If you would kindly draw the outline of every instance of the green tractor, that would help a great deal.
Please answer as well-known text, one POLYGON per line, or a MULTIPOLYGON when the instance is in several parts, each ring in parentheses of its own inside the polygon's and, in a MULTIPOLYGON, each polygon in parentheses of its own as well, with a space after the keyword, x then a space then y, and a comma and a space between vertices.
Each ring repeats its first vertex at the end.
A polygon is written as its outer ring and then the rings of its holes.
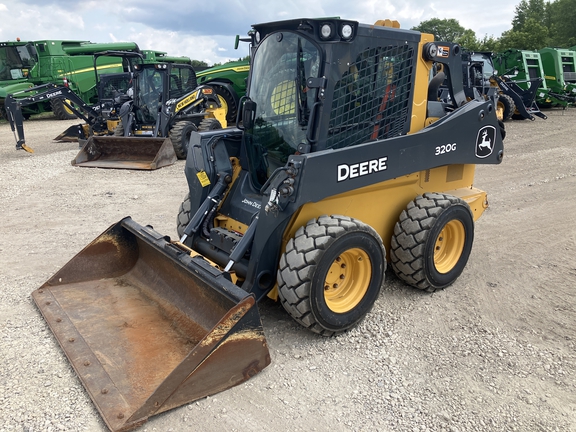
POLYGON ((197 73, 198 85, 209 85, 216 90, 227 111, 227 122, 234 125, 238 113, 239 101, 246 93, 247 80, 250 67, 249 61, 243 61, 229 62, 221 65, 206 69, 197 73), (230 92, 230 86, 234 91, 230 92))
MULTIPOLYGON (((119 50, 139 52, 138 44, 132 42, 114 43, 93 43, 86 41, 74 41, 48 40, 28 42, 18 41, 0 42, 0 113, 5 117, 5 100, 8 94, 20 93, 24 97, 33 95, 24 91, 30 88, 50 83, 67 87, 82 99, 86 104, 94 104, 98 101, 96 76, 105 73, 119 73, 126 72, 126 66, 119 58, 103 56, 95 67, 93 55, 98 52, 119 50)), ((31 115, 51 111, 59 119, 72 119, 77 117, 60 99, 41 100, 40 102, 23 107, 23 115, 26 119, 31 115)))

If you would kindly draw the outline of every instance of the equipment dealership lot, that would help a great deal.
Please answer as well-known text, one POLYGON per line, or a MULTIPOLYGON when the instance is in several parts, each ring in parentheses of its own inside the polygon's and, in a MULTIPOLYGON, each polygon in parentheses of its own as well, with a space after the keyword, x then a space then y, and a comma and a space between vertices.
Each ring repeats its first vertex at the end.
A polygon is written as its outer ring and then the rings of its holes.
MULTIPOLYGON (((337 338, 324 338, 311 333, 292 320, 279 304, 266 300, 259 305, 273 364, 245 384, 150 419, 139 430, 259 431, 263 430, 402 431, 576 431, 576 199, 576 108, 546 110, 548 120, 506 122, 505 157, 502 165, 477 165, 476 186, 488 192, 490 207, 476 223, 474 245, 467 267, 453 286, 432 295, 404 285, 388 270, 384 289, 374 308, 360 326, 337 338)), ((31 299, 30 294, 109 226, 128 214, 141 224, 149 224, 162 233, 176 239, 176 214, 187 189, 182 162, 152 172, 75 168, 70 163, 78 151, 78 143, 55 143, 50 139, 79 120, 59 121, 46 117, 25 122, 27 143, 36 153, 16 152, 14 138, 7 122, 0 123, 0 198, 1 208, 0 277, 0 431, 106 430, 102 420, 31 299)))

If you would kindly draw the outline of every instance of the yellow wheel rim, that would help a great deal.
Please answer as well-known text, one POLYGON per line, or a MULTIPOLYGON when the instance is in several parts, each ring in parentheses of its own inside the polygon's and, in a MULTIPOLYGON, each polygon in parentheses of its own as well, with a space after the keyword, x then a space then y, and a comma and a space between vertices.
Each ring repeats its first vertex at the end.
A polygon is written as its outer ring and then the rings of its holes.
POLYGON ((446 224, 436 239, 434 253, 434 264, 438 272, 444 274, 452 270, 459 260, 463 250, 465 241, 465 229, 463 224, 457 220, 452 220, 446 224))
MULTIPOLYGON (((63 107, 66 113, 70 115, 75 115, 73 111, 64 104, 62 104, 63 107)), ((73 106, 73 102, 68 99, 66 99, 66 103, 67 103, 73 106)))
POLYGON ((501 121, 503 121, 504 115, 504 107, 502 103, 498 101, 496 111, 497 119, 501 121))
POLYGON ((358 305, 366 293, 370 284, 372 271, 372 265, 367 253, 363 250, 358 248, 353 248, 344 252, 337 257, 332 264, 326 276, 324 287, 324 297, 327 305, 334 313, 345 313, 351 310, 358 305))
POLYGON ((217 96, 221 105, 222 108, 224 108, 226 115, 228 112, 228 105, 226 101, 222 96, 218 94, 217 96))

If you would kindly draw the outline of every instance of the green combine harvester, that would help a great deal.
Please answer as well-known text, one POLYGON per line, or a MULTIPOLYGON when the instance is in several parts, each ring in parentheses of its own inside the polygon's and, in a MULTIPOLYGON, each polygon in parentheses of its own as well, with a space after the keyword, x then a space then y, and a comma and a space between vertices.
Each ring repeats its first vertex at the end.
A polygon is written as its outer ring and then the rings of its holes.
MULTIPOLYGON (((44 85, 49 83, 66 86, 88 104, 95 104, 98 100, 96 74, 125 73, 125 66, 119 58, 104 56, 100 57, 95 70, 93 54, 106 51, 128 51, 139 52, 139 46, 133 42, 111 43, 93 43, 86 41, 45 40, 28 42, 19 40, 0 43, 0 113, 5 117, 5 100, 8 94, 13 94, 22 92, 29 88, 44 85)), ((59 99, 51 100, 47 99, 25 107, 22 112, 26 119, 31 115, 51 111, 60 119, 73 119, 77 116, 59 99)), ((28 93, 21 93, 21 97, 32 95, 28 93)))

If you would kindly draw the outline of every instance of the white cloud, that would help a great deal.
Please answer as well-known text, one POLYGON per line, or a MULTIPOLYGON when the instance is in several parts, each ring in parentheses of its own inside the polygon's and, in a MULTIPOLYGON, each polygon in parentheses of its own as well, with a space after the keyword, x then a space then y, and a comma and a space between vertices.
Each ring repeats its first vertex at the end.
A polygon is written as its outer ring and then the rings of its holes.
POLYGON ((9 3, 0 3, 0 40, 15 40, 17 36, 24 40, 59 39, 89 40, 95 42, 134 41, 143 49, 154 49, 164 51, 176 56, 183 55, 211 63, 227 61, 229 55, 235 59, 247 55, 247 48, 237 51, 233 50, 235 34, 245 36, 251 24, 304 17, 338 16, 366 23, 374 23, 377 19, 397 19, 403 28, 410 28, 430 18, 456 18, 463 27, 472 29, 480 39, 486 34, 499 37, 501 32, 510 28, 517 0, 502 0, 498 5, 498 12, 486 7, 485 3, 472 3, 459 0, 446 0, 442 3, 431 3, 427 0, 406 0, 400 3, 389 0, 358 0, 354 2, 344 2, 337 0, 255 0, 248 4, 240 0, 214 0, 198 3, 166 2, 159 5, 156 0, 125 0, 121 2, 107 0, 79 2, 71 0, 13 0, 9 3))

